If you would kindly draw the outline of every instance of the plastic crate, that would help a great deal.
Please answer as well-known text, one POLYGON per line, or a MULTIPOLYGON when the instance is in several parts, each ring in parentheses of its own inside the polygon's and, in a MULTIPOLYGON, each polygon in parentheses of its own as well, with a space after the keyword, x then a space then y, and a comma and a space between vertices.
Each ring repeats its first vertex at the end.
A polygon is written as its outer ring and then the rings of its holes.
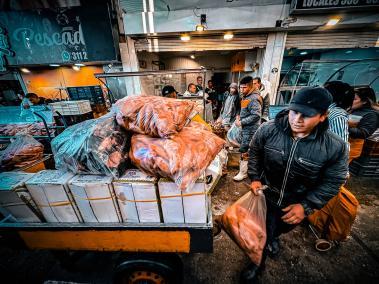
POLYGON ((52 103, 48 105, 52 106, 54 110, 58 112, 62 115, 79 115, 88 113, 92 111, 90 103, 88 100, 83 100, 79 101, 67 101, 52 103))

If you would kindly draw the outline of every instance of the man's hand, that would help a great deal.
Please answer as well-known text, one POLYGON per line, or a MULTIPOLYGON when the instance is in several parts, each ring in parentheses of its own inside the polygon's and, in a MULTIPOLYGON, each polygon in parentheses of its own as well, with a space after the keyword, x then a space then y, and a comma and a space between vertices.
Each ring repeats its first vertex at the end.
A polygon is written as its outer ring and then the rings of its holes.
POLYGON ((251 184, 251 191, 252 191, 254 195, 258 195, 258 191, 261 190, 262 190, 263 185, 262 184, 260 181, 253 181, 251 184))
POLYGON ((237 116, 235 122, 235 124, 237 127, 241 127, 241 122, 239 116, 237 116))
POLYGON ((284 212, 287 212, 281 219, 286 223, 293 225, 298 224, 305 218, 305 214, 303 206, 300 204, 293 204, 281 210, 284 212))

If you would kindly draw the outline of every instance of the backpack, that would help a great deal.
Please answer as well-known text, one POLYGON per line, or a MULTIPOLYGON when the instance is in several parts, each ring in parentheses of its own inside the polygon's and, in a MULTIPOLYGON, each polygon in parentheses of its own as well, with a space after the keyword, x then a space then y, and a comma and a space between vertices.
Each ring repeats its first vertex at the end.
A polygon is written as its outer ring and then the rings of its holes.
POLYGON ((338 194, 330 200, 328 202, 324 207, 316 211, 308 217, 308 221, 323 235, 321 237, 331 241, 341 241, 346 239, 350 233, 353 223, 356 217, 359 203, 355 196, 344 187, 342 186, 338 194))

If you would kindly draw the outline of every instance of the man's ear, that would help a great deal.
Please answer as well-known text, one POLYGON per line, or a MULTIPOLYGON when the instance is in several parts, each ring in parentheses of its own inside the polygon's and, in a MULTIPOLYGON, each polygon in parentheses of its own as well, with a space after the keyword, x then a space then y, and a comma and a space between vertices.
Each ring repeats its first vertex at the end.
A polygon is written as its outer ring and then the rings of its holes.
POLYGON ((327 112, 324 114, 320 115, 320 122, 324 122, 328 116, 328 112, 327 112))

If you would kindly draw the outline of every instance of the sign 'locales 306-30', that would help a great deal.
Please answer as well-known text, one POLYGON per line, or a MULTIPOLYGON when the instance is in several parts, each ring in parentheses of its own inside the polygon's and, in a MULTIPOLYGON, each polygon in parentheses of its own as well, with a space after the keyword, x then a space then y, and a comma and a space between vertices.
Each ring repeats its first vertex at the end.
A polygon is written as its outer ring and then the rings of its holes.
POLYGON ((58 63, 62 64, 80 62, 97 62, 117 60, 117 53, 108 11, 107 4, 102 7, 91 7, 90 12, 84 7, 77 7, 56 11, 47 9, 36 11, 8 11, 0 12, 0 27, 5 28, 10 47, 15 55, 6 57, 8 65, 28 65, 58 63))
POLYGON ((316 12, 328 11, 336 9, 351 10, 352 8, 366 9, 375 6, 379 6, 379 0, 293 0, 292 2, 291 9, 293 13, 316 12))

